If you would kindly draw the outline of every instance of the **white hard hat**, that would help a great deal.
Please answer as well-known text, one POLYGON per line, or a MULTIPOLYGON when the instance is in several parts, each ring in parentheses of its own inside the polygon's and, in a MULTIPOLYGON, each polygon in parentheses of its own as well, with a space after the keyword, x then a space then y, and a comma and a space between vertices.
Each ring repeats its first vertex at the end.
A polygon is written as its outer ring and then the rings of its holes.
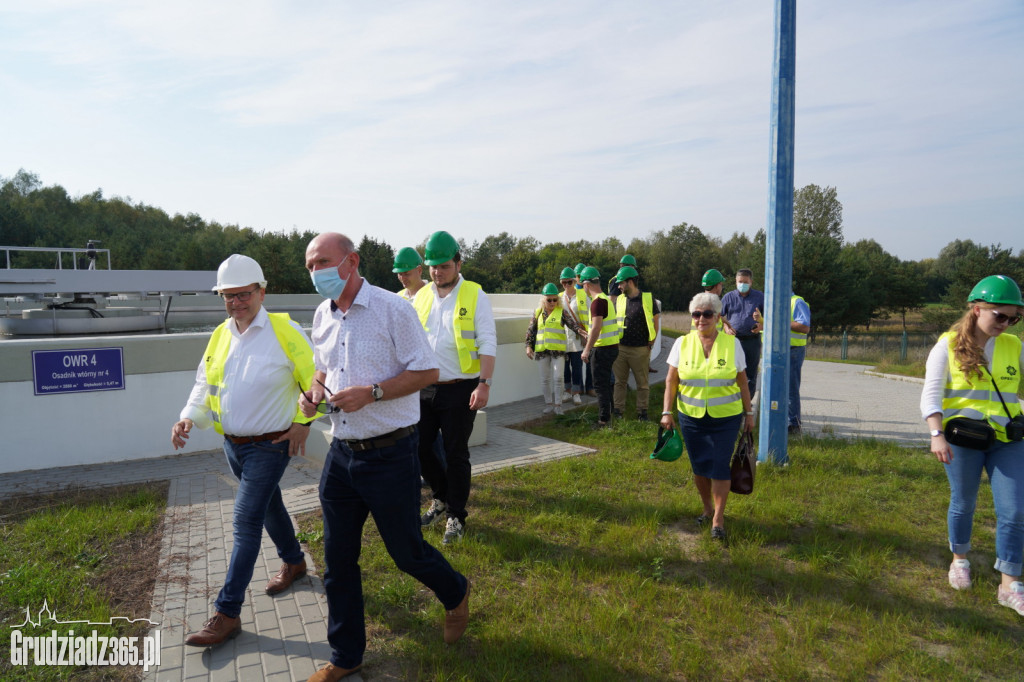
POLYGON ((217 282, 213 290, 220 291, 230 288, 244 287, 256 283, 263 289, 267 285, 261 266, 253 258, 240 254, 233 254, 220 264, 217 274, 217 282))

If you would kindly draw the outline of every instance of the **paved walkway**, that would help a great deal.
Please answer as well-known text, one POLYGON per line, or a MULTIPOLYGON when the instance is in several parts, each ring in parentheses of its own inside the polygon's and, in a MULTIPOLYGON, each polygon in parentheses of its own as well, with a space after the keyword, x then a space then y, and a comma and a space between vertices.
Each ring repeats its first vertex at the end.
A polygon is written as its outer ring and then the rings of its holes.
MULTIPOLYGON (((280 566, 273 544, 265 536, 262 555, 258 561, 242 613, 242 635, 213 650, 185 647, 183 635, 201 627, 223 582, 232 545, 231 521, 236 483, 230 475, 221 452, 214 451, 163 458, 0 475, 0 495, 37 492, 72 486, 92 486, 169 479, 170 484, 161 553, 161 571, 155 587, 151 620, 158 623, 162 638, 161 665, 143 678, 162 681, 203 680, 288 681, 305 679, 328 660, 331 652, 326 642, 327 607, 318 568, 310 563, 310 575, 296 582, 293 588, 273 598, 264 594, 263 587, 280 566)), ((921 383, 866 375, 865 367, 808 361, 804 367, 803 407, 806 433, 882 438, 919 446, 926 442, 917 406, 921 383)), ((470 451, 476 475, 503 467, 530 464, 590 452, 587 448, 542 438, 506 427, 540 415, 543 403, 540 397, 488 409, 488 443, 470 451)), ((287 508, 295 515, 318 509, 317 487, 322 462, 297 457, 281 482, 287 508)), ((667 345, 651 378, 664 381, 667 345)), ((440 638, 441 609, 438 605, 438 642, 440 638)), ((358 674, 347 679, 360 682, 358 674)))

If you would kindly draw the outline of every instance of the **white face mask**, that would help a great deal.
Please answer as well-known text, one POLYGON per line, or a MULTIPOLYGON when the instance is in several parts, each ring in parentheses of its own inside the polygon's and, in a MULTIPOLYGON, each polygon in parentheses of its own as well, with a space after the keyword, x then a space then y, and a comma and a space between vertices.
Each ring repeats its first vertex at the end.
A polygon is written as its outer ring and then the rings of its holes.
POLYGON ((748 293, 751 287, 750 283, 737 283, 737 288, 740 293, 748 293))

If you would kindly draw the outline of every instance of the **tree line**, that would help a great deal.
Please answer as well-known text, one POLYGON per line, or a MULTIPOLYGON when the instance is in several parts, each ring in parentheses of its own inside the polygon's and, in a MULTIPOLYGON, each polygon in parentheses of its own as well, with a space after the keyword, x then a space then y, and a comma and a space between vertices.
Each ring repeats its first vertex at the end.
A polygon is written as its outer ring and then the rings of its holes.
MULTIPOLYGON (((74 198, 58 185, 44 186, 36 175, 22 170, 12 178, 0 178, 0 246, 84 247, 89 240, 100 240, 100 248, 109 248, 116 269, 213 270, 230 253, 243 253, 256 259, 265 270, 269 293, 314 293, 312 285, 303 267, 305 248, 317 231, 270 232, 206 221, 194 213, 169 215, 161 209, 118 197, 106 198, 100 190, 74 198)), ((903 260, 889 253, 874 239, 846 242, 842 230, 842 207, 836 188, 811 185, 796 190, 794 200, 793 289, 810 303, 816 331, 835 331, 869 324, 875 318, 893 316, 902 318, 932 302, 942 302, 959 312, 972 285, 988 274, 1007 274, 1020 283, 1024 278, 1024 249, 1016 254, 1000 245, 983 245, 968 239, 949 242, 935 259, 903 260)), ((642 288, 653 292, 665 310, 686 310, 690 298, 699 291, 702 274, 711 267, 720 270, 729 281, 738 269, 746 267, 754 272, 754 287, 763 290, 766 234, 760 229, 752 237, 738 232, 725 240, 707 235, 698 227, 684 222, 623 243, 617 238, 542 244, 533 237, 517 237, 506 232, 469 243, 461 239, 464 277, 480 283, 486 291, 501 293, 539 292, 546 282, 557 282, 561 270, 580 262, 597 267, 606 283, 616 273, 621 256, 628 252, 637 259, 642 288)), ((392 244, 366 236, 358 246, 362 275, 372 283, 394 291, 400 288, 391 270, 395 251, 404 246, 416 246, 422 255, 423 244, 392 244)), ((11 267, 56 267, 50 255, 28 252, 13 253, 11 267)), ((924 318, 938 327, 947 324, 953 312, 927 309, 924 318)))

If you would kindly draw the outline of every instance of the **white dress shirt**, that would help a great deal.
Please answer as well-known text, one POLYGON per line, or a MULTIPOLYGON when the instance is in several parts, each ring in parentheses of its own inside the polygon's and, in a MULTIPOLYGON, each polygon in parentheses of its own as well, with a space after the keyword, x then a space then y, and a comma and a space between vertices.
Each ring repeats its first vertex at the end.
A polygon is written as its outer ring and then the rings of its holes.
MULTIPOLYGON (((237 436, 251 436, 284 430, 290 427, 298 411, 297 403, 299 388, 293 377, 293 365, 278 341, 265 308, 261 308, 244 333, 239 333, 234 318, 226 322, 231 335, 229 350, 224 369, 224 388, 220 395, 221 425, 225 434, 237 436)), ((202 359, 198 366, 195 383, 185 407, 180 414, 180 419, 190 418, 198 428, 205 429, 213 425, 206 399, 208 391, 205 364, 202 359)), ((309 342, 299 325, 292 321, 293 326, 309 342)))
MULTIPOLYGON (((330 391, 337 392, 352 386, 368 386, 381 383, 407 370, 420 371, 434 369, 438 367, 414 308, 395 293, 373 286, 365 278, 349 310, 345 314, 329 300, 322 301, 315 312, 312 333, 316 370, 326 373, 325 384, 330 391)), ((418 423, 420 414, 418 392, 402 397, 373 402, 353 413, 331 413, 332 435, 343 440, 360 440, 384 435, 397 429, 418 423)))
MULTIPOLYGON (((455 343, 453 322, 459 291, 464 281, 460 273, 455 287, 443 298, 439 297, 435 283, 430 283, 434 296, 433 304, 427 318, 427 337, 429 346, 436 356, 440 369, 439 382, 475 378, 479 373, 466 373, 462 372, 455 343)), ((492 308, 488 297, 481 289, 478 293, 474 324, 479 355, 496 356, 496 331, 492 308)))

